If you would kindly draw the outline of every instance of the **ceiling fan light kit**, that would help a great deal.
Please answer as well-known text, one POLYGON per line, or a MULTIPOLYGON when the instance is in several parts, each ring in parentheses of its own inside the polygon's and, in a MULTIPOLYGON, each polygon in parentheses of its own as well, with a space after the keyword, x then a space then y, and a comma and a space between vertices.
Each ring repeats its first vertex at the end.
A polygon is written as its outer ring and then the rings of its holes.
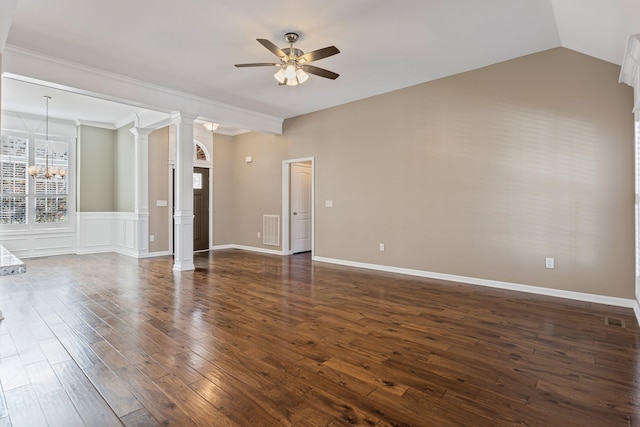
POLYGON ((307 64, 308 63, 334 55, 341 52, 334 46, 326 47, 306 54, 301 50, 293 47, 293 44, 298 40, 299 36, 297 33, 290 32, 285 34, 285 40, 289 43, 289 47, 281 49, 271 42, 265 39, 258 39, 256 40, 280 59, 281 63, 259 63, 237 64, 236 67, 249 67, 272 66, 279 67, 279 70, 274 74, 274 78, 278 81, 279 85, 296 86, 307 81, 310 74, 334 80, 340 75, 337 73, 307 64))

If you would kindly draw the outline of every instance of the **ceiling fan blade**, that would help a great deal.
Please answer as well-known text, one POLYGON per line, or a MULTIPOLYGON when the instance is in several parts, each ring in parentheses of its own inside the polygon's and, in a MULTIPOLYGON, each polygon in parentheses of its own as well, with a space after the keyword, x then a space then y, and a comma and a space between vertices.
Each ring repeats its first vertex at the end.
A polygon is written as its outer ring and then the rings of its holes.
POLYGON ((312 74, 326 78, 334 80, 338 78, 339 74, 333 72, 328 70, 310 65, 301 65, 301 67, 300 68, 309 73, 312 74))
POLYGON ((340 53, 340 51, 334 46, 330 46, 310 52, 309 52, 296 59, 300 63, 307 63, 321 59, 340 53))
POLYGON ((235 67, 251 67, 270 66, 279 66, 282 64, 278 63, 247 63, 243 64, 235 64, 235 67))
POLYGON ((256 39, 257 41, 270 51, 283 60, 287 60, 287 55, 278 47, 274 44, 268 40, 264 39, 256 39))

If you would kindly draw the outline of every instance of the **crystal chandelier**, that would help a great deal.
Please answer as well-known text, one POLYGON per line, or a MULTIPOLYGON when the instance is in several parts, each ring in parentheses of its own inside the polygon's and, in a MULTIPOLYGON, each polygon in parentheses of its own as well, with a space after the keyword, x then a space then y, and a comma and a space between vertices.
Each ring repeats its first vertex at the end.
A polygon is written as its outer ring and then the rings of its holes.
POLYGON ((46 153, 45 158, 45 167, 41 168, 40 166, 34 165, 28 167, 28 174, 34 177, 41 174, 47 179, 49 179, 57 176, 61 178, 65 176, 67 172, 65 168, 51 167, 49 165, 49 100, 52 98, 49 96, 43 96, 46 101, 46 111, 45 134, 46 153))

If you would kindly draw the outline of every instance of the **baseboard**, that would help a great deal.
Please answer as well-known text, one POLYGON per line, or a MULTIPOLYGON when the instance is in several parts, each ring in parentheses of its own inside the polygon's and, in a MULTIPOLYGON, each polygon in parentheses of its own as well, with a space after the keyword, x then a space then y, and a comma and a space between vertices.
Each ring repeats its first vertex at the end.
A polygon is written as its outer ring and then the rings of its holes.
POLYGON ((75 252, 76 255, 84 255, 93 254, 106 253, 110 253, 115 251, 113 247, 95 247, 92 249, 76 249, 75 252))
POLYGON ((62 250, 43 250, 33 253, 24 254, 18 253, 13 253, 21 259, 41 258, 54 256, 65 255, 72 255, 76 252, 72 249, 64 249, 62 250))
POLYGON ((633 308, 637 317, 640 322, 640 308, 637 301, 629 299, 577 292, 554 289, 521 284, 454 275, 411 269, 343 260, 337 259, 314 256, 313 261, 315 261, 381 271, 442 280, 464 283, 508 290, 512 290, 562 298, 609 305, 629 308, 633 308))
POLYGON ((172 252, 168 251, 159 251, 157 252, 152 252, 138 255, 137 258, 149 258, 167 256, 172 255, 172 252))
POLYGON ((232 249, 234 248, 234 245, 230 244, 227 244, 223 245, 217 245, 211 246, 210 250, 215 251, 217 250, 232 249))
POLYGON ((276 255, 283 256, 284 254, 282 251, 278 250, 274 250, 256 247, 246 246, 233 244, 231 245, 226 245, 224 246, 229 246, 228 248, 255 252, 276 255))
POLYGON ((123 255, 135 258, 139 258, 139 256, 138 252, 133 249, 130 249, 122 247, 116 247, 112 249, 112 253, 113 252, 123 255))

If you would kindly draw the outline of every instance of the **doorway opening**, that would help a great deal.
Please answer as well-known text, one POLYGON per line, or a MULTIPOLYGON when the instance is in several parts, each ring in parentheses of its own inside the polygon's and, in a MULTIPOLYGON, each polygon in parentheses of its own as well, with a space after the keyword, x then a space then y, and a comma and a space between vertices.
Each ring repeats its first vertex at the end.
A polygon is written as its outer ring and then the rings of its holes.
POLYGON ((283 254, 290 255, 295 253, 310 252, 313 257, 314 245, 314 205, 314 157, 283 160, 283 191, 282 248, 283 254))

